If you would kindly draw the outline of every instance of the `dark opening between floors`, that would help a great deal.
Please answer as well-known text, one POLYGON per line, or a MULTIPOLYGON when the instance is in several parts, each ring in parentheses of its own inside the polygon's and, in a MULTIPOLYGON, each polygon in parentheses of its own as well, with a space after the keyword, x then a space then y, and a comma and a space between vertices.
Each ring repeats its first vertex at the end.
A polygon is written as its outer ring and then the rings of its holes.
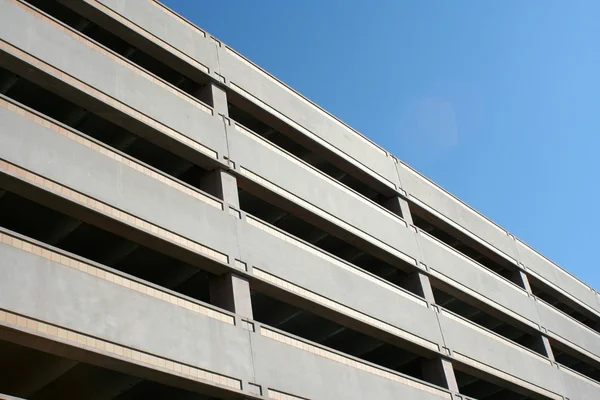
POLYGON ((415 226, 428 233, 469 258, 477 262, 497 274, 513 282, 522 288, 525 288, 524 284, 518 275, 518 267, 475 241, 425 210, 409 202, 410 210, 415 226))
POLYGON ((435 384, 424 371, 428 359, 409 350, 398 347, 316 315, 306 310, 298 308, 259 292, 251 291, 253 315, 256 321, 349 355, 410 376, 414 378, 435 384))
POLYGON ((498 382, 494 383, 490 380, 476 377, 465 372, 455 369, 455 373, 460 393, 478 400, 523 400, 546 399, 546 397, 542 397, 535 395, 531 397, 525 394, 517 392, 506 387, 498 385, 498 382))
POLYGON ((599 333, 600 333, 600 318, 592 312, 587 310, 575 302, 538 279, 528 274, 529 281, 533 294, 547 303, 599 333))
POLYGON ((172 177, 180 180, 198 188, 202 185, 202 181, 209 171, 133 133, 82 107, 10 71, 0 67, 0 93, 22 104, 93 138, 107 145, 157 169, 172 177))
POLYGON ((423 298, 422 290, 415 287, 409 271, 412 267, 407 264, 406 270, 402 270, 347 242, 315 226, 304 219, 286 211, 246 191, 239 187, 240 209, 286 232, 292 236, 303 240, 326 252, 336 256, 393 284, 403 288, 423 298))
POLYGON ((123 39, 79 14, 56 0, 24 0, 27 2, 95 41, 124 57, 140 67, 152 73, 192 96, 212 106, 213 100, 205 89, 206 84, 210 81, 209 77, 191 79, 172 68, 160 60, 132 45, 123 39))
POLYGON ((209 285, 213 275, 197 267, 190 265, 142 245, 133 242, 97 227, 0 188, 0 226, 4 228, 98 263, 115 269, 160 286, 210 304, 210 289, 209 285))
MULTIPOLYGON (((266 117, 261 119, 260 112, 247 100, 232 92, 228 92, 228 104, 229 116, 234 120, 271 143, 276 145, 290 153, 335 180, 357 192, 365 197, 402 217, 401 211, 390 201, 396 194, 387 190, 377 189, 375 179, 365 174, 358 174, 356 167, 352 168, 349 164, 350 171, 339 162, 335 163, 328 157, 326 152, 315 152, 301 143, 289 133, 283 133, 281 128, 273 127, 275 119, 266 117)), ((280 120, 276 124, 285 125, 280 120)))
POLYGON ((588 357, 572 348, 552 339, 549 339, 550 345, 556 361, 557 362, 594 380, 600 383, 600 363, 588 357))
POLYGON ((509 316, 496 313, 496 315, 502 315, 502 320, 488 311, 473 299, 470 303, 467 294, 460 299, 450 292, 447 286, 432 278, 433 292, 436 304, 482 327, 486 328, 503 337, 519 344, 545 357, 549 357, 544 347, 541 336, 531 329, 526 330, 521 323, 512 320, 509 316))
POLYGON ((217 397, 211 397, 191 392, 172 386, 87 363, 81 362, 7 341, 1 340, 0 348, 0 393, 21 398, 32 400, 83 399, 126 400, 154 399, 159 400, 217 400, 217 397))

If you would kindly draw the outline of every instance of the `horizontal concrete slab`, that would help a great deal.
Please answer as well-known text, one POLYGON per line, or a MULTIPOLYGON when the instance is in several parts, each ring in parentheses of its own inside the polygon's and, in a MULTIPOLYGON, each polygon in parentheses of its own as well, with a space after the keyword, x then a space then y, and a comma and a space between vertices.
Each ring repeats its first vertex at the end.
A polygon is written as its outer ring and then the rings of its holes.
POLYGON ((525 291, 507 280, 447 246, 443 243, 422 231, 419 231, 418 240, 425 262, 432 272, 433 276, 455 287, 461 291, 479 300, 520 321, 537 329, 539 319, 534 302, 525 291))
POLYGON ((241 257, 245 262, 253 267, 255 276, 283 289, 357 320, 392 334, 429 350, 438 351, 442 340, 435 312, 428 308, 424 300, 377 277, 323 252, 318 249, 248 216, 245 220, 240 221, 238 233, 241 257), (285 285, 277 280, 287 281, 285 285))
POLYGON ((254 181, 283 196, 320 217, 338 226, 352 234, 390 253, 404 258, 409 257, 413 266, 419 255, 413 231, 408 228, 406 222, 394 214, 364 197, 255 134, 236 124, 228 134, 230 157, 236 164, 236 171, 254 181))
POLYGON ((239 380, 250 380, 253 376, 249 337, 247 331, 233 324, 233 319, 229 314, 217 312, 198 304, 171 296, 131 279, 121 277, 91 263, 84 266, 74 258, 55 253, 26 242, 21 245, 13 239, 8 245, 4 235, 0 246, 0 274, 4 277, 0 281, 0 308, 40 321, 166 359, 200 368, 239 380))
POLYGON ((537 278, 548 284, 572 299, 599 315, 600 315, 600 305, 597 301, 597 295, 591 288, 548 259, 519 240, 516 243, 520 262, 537 278))
POLYGON ((555 339, 600 362, 600 334, 575 320, 553 307, 540 300, 536 302, 541 324, 548 332, 555 339))
MULTIPOLYGON (((328 261, 306 250, 290 244, 230 215, 222 206, 221 202, 176 182, 111 151, 96 143, 20 107, 5 101, 0 108, 0 117, 4 123, 0 130, 0 157, 10 163, 38 175, 34 180, 46 179, 95 200, 104 203, 210 249, 216 250, 218 254, 206 254, 215 260, 223 254, 226 258, 220 262, 232 264, 234 259, 241 259, 285 279, 289 279, 310 290, 323 290, 323 294, 351 308, 360 310, 368 317, 367 324, 386 320, 393 328, 392 334, 402 334, 397 330, 408 330, 416 333, 405 333, 413 342, 427 341, 426 345, 436 350, 441 340, 434 314, 424 306, 424 302, 398 288, 393 287, 340 261, 337 267, 332 266, 332 256, 328 261), (343 279, 357 289, 364 284, 364 297, 352 296, 338 279, 343 279), (393 312, 394 309, 411 310, 408 315, 421 314, 420 324, 414 325, 404 316, 393 312), (331 275, 315 279, 318 270, 322 272, 329 267, 331 275), (295 255, 292 259, 288 256, 292 250, 295 255), (307 270, 314 270, 314 274, 307 275, 307 270), (384 298, 384 306, 377 303, 384 298), (311 275, 313 279, 305 281, 311 275)), ((81 202, 81 197, 65 195, 67 200, 81 202)), ((138 228, 144 228, 133 221, 124 220, 138 228)))
MULTIPOLYGON (((392 158, 381 148, 362 135, 288 87, 191 23, 154 0, 147 0, 134 5, 124 0, 100 0, 101 6, 94 2, 87 0, 85 1, 95 9, 113 18, 118 18, 114 12, 127 19, 118 22, 130 30, 163 47, 169 46, 171 53, 193 64, 197 62, 208 68, 211 77, 216 70, 218 75, 224 76, 230 88, 273 114, 278 116, 322 146, 329 148, 341 157, 359 164, 362 170, 392 188, 399 187, 399 182, 392 158), (192 60, 187 59, 185 55, 190 56, 192 60)), ((212 76, 220 81, 221 76, 212 76)))
POLYGON ((231 89, 284 122, 314 142, 355 165, 387 186, 393 188, 398 188, 399 184, 394 162, 387 152, 325 111, 313 104, 249 61, 227 46, 221 46, 219 50, 219 58, 222 74, 226 77, 228 85, 231 89))
POLYGON ((559 400, 564 388, 558 371, 549 360, 482 328, 475 325, 443 309, 439 316, 446 344, 453 352, 456 360, 506 381, 551 398, 559 400))
POLYGON ((66 75, 61 77, 66 80, 75 79, 97 90, 110 98, 105 101, 114 101, 127 106, 160 123, 165 125, 188 138, 208 148, 207 153, 213 152, 216 159, 227 155, 223 121, 221 117, 214 114, 212 109, 141 69, 123 58, 107 50, 68 28, 16 0, 5 0, 0 3, 0 11, 4 22, 0 27, 0 36, 7 43, 2 46, 13 46, 36 58, 32 66, 38 68, 46 62, 66 75), (23 35, 22 26, 27 26, 27 34, 23 35))
MULTIPOLYGON (((206 32, 190 23, 157 1, 151 0, 144 0, 133 3, 126 0, 98 0, 102 5, 126 18, 130 22, 151 34, 156 41, 161 41, 168 44, 208 69, 207 73, 219 72, 219 63, 217 53, 217 45, 206 32)), ((98 5, 96 1, 84 0, 100 11, 107 12, 104 8, 98 5)))
POLYGON ((398 163, 397 167, 403 189, 407 192, 409 199, 433 214, 446 220, 456 228, 515 263, 517 258, 513 240, 508 236, 506 231, 483 216, 411 168, 402 163, 398 163))
POLYGON ((322 400, 339 399, 360 400, 369 398, 386 400, 391 399, 431 400, 450 399, 450 394, 445 391, 385 370, 355 360, 278 332, 265 327, 259 327, 256 335, 252 341, 257 380, 270 383, 269 389, 280 392, 297 395, 284 398, 303 400, 303 399, 322 400))
POLYGON ((560 369, 562 379, 566 390, 565 395, 569 400, 587 400, 600 398, 600 383, 591 380, 575 372, 561 366, 560 369))
MULTIPOLYGON (((0 158, 6 161, 99 202, 171 232, 226 255, 236 255, 237 244, 231 240, 235 232, 234 220, 224 209, 220 201, 177 182, 112 151, 54 123, 18 107, 11 108, 11 104, 4 102, 0 108, 0 118, 3 122, 0 128, 0 158)), ((141 227, 143 222, 123 219, 128 223, 141 227)), ((71 200, 80 201, 78 195, 69 194, 71 200)), ((98 210, 105 211, 103 206, 99 206, 98 210)))
MULTIPOLYGON (((195 302, 144 286, 143 282, 113 273, 110 269, 61 253, 56 253, 52 248, 5 234, 0 234, 0 272, 4 278, 0 282, 0 309, 27 318, 25 326, 38 329, 41 323, 47 332, 58 327, 68 341, 72 334, 75 339, 84 341, 89 346, 109 352, 116 347, 122 350, 121 356, 139 355, 160 366, 162 362, 200 369, 200 377, 210 375, 211 381, 246 390, 246 382, 252 382, 261 385, 265 391, 293 394, 314 399, 346 398, 351 399, 363 399, 367 394, 376 395, 378 399, 394 399, 401 395, 407 398, 424 400, 435 399, 450 399, 449 393, 435 387, 304 342, 288 338, 256 323, 254 334, 245 329, 238 318, 195 302), (331 385, 332 380, 340 384, 331 385)), ((3 321, 9 319, 5 311, 2 315, 3 321)))

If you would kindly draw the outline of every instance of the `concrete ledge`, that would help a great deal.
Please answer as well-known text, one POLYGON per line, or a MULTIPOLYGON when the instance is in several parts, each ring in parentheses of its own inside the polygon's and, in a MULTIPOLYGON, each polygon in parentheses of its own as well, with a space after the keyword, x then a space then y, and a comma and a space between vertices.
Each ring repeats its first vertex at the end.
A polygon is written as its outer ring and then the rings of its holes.
POLYGON ((257 326, 257 336, 253 339, 254 359, 258 381, 268 381, 272 388, 285 393, 293 393, 300 399, 311 399, 318 400, 341 399, 358 400, 373 398, 385 400, 403 398, 414 400, 428 400, 451 399, 451 394, 445 390, 404 376, 400 374, 352 358, 265 326, 257 326))
POLYGON ((407 192, 410 200, 423 207, 427 207, 427 211, 432 211, 434 215, 443 216, 456 226, 460 230, 470 237, 516 264, 517 256, 513 241, 504 229, 495 224, 411 168, 400 162, 397 167, 403 189, 407 192))
POLYGON ((362 172, 374 178, 380 183, 394 190, 400 186, 393 159, 383 150, 361 135, 350 129, 338 120, 317 108, 228 47, 224 46, 220 50, 220 58, 223 75, 227 77, 229 88, 265 112, 301 135, 301 142, 309 143, 309 147, 318 147, 350 163, 362 172))
POLYGON ((202 30, 156 1, 152 0, 143 1, 133 5, 123 0, 100 0, 103 7, 86 0, 86 3, 107 14, 115 12, 126 18, 130 23, 122 21, 124 25, 135 24, 127 28, 142 35, 146 32, 154 37, 154 42, 172 47, 170 52, 181 58, 180 52, 189 55, 192 59, 208 69, 207 73, 217 80, 225 82, 230 88, 243 96, 252 93, 248 99, 270 112, 279 114, 318 144, 334 151, 337 155, 360 165, 362 170, 392 188, 397 188, 399 184, 393 161, 387 152, 368 139, 282 83, 202 30))
POLYGON ((476 298, 503 313, 537 330, 539 326, 539 319, 535 304, 525 291, 507 280, 473 261, 424 232, 419 230, 417 237, 425 262, 429 268, 432 276, 445 282, 472 297, 476 298))
POLYGON ((143 70, 120 56, 89 40, 85 37, 28 6, 16 0, 4 0, 0 5, 0 12, 6 22, 0 26, 0 35, 5 43, 3 47, 12 46, 36 58, 32 66, 40 69, 44 63, 51 65, 65 74, 64 79, 75 79, 99 91, 98 96, 105 96, 127 106, 169 128, 208 148, 214 158, 226 156, 226 142, 223 122, 221 117, 215 114, 211 108, 165 82, 143 70), (28 35, 22 35, 21 26, 28 26, 28 35), (77 58, 77 63, 70 62, 77 58))
POLYGON ((475 325, 464 319, 443 309, 439 316, 446 345, 452 350, 454 359, 471 367, 476 368, 482 372, 493 375, 509 383, 540 394, 552 399, 561 400, 564 389, 558 371, 549 360, 529 350, 475 325))
POLYGON ((540 318, 541 325, 548 331, 548 335, 560 342, 595 360, 600 364, 600 334, 570 317, 553 307, 538 299, 536 303, 540 318))
POLYGON ((286 234, 247 215, 239 224, 240 252, 242 259, 252 267, 254 276, 272 285, 339 313, 417 345, 430 351, 439 351, 442 339, 435 312, 428 308, 424 300, 373 275, 286 234))
MULTIPOLYGON (((135 359, 143 355, 129 352, 145 353, 145 362, 159 365, 169 360, 202 369, 209 373, 218 374, 229 378, 225 385, 240 388, 241 382, 251 380, 252 372, 249 339, 246 332, 233 324, 233 318, 222 312, 201 313, 208 308, 181 299, 174 304, 165 293, 102 269, 50 251, 25 241, 20 241, 3 234, 3 241, 0 245, 0 271, 5 278, 0 281, 0 308, 38 321, 38 325, 24 320, 24 326, 50 334, 56 331, 56 337, 78 342, 107 351, 114 350, 114 346, 126 346, 130 351, 123 349, 115 353, 135 359), (62 333, 47 324, 68 330, 62 333), (216 340, 202 341, 197 338, 220 338, 216 340), (48 325, 40 327, 39 322, 48 325)), ((11 324, 12 317, 3 313, 3 320, 11 324)), ((21 321, 17 318, 14 325, 21 325, 21 321)))
POLYGON ((539 253, 528 246, 520 240, 516 240, 517 249, 519 254, 519 260, 531 274, 572 300, 596 315, 600 318, 600 306, 597 301, 597 294, 588 286, 539 253))
POLYGON ((246 129, 234 123, 228 134, 230 157, 235 163, 237 172, 263 186, 270 184, 268 189, 283 196, 319 217, 337 225, 345 231, 389 252, 403 258, 414 265, 419 256, 414 234, 401 218, 288 153, 246 129))
POLYGON ((143 0, 135 3, 125 0, 83 0, 103 13, 108 11, 101 6, 121 15, 140 29, 187 55, 207 69, 206 73, 219 72, 219 63, 217 53, 217 45, 206 32, 192 24, 157 1, 151 0, 143 0))
MULTIPOLYGON (((532 260, 523 250, 517 256, 514 241, 504 229, 498 226, 402 163, 395 164, 386 152, 265 72, 234 51, 213 38, 203 31, 154 0, 148 0, 134 6, 123 0, 102 0, 100 5, 86 0, 91 6, 120 14, 136 26, 138 31, 148 33, 148 39, 171 47, 170 51, 190 56, 189 64, 198 63, 207 69, 218 80, 224 74, 231 89, 243 95, 255 96, 254 102, 264 108, 276 103, 280 117, 289 119, 306 131, 309 136, 315 132, 314 139, 325 145, 329 143, 349 159, 362 164, 373 176, 394 186, 402 186, 413 199, 437 211, 472 235, 474 239, 502 254, 513 262, 521 257, 524 264, 551 282, 556 282, 557 275, 568 281, 566 291, 600 314, 600 302, 597 295, 589 292, 585 285, 549 261, 532 260), (218 57, 224 66, 219 68, 218 57), (395 173, 394 168, 398 169, 399 180, 395 173), (541 264, 549 264, 553 267, 545 267, 541 264)), ((211 138, 202 138, 207 142, 211 138)), ((64 60, 70 59, 59 55, 64 60)), ((221 151, 224 146, 217 146, 221 151)))
MULTIPOLYGON (((143 284, 131 285, 131 281, 102 268, 60 255, 56 258, 53 252, 30 242, 2 234, 0 248, 0 271, 5 278, 0 283, 0 323, 19 327, 52 337, 61 342, 70 342, 120 357, 189 375, 190 379, 240 391, 247 382, 259 382, 267 392, 294 394, 299 398, 324 399, 337 398, 362 399, 367 393, 376 394, 378 399, 394 399, 400 393, 407 398, 423 400, 450 399, 450 394, 443 390, 300 340, 289 337, 256 323, 252 324, 256 332, 198 312, 198 305, 175 304, 157 290, 139 290, 143 284), (330 386, 331 379, 343 384, 330 386)), ((229 314, 214 312, 228 318, 229 314)))
POLYGON ((559 370, 566 389, 565 395, 570 400, 585 400, 600 398, 600 384, 565 367, 559 365, 559 370))
POLYGON ((0 117, 4 123, 0 130, 0 157, 12 166, 10 171, 3 171, 41 188, 55 193, 72 201, 83 203, 86 207, 105 214, 118 221, 159 236, 222 263, 228 264, 232 255, 237 254, 236 245, 231 239, 235 232, 234 221, 228 214, 219 200, 169 178, 123 155, 116 153, 97 143, 23 109, 8 104, 10 108, 0 107, 0 117))

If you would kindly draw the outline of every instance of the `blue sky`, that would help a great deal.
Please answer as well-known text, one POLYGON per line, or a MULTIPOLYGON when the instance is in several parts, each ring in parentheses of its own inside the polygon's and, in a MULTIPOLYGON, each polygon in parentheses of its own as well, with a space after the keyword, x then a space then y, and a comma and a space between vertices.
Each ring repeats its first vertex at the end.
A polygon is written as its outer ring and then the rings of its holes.
POLYGON ((600 172, 598 153, 600 144, 600 3, 596 1, 507 0, 503 1, 378 1, 375 8, 371 2, 351 0, 255 1, 218 1, 165 0, 166 4, 238 51, 379 144, 595 288, 600 291, 600 267, 596 255, 600 217, 598 204, 600 172))

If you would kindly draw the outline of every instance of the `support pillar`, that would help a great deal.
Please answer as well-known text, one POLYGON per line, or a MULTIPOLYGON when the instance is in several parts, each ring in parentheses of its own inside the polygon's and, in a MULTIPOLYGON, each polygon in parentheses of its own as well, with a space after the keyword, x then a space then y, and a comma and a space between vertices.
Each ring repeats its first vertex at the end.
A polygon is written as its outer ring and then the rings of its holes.
POLYGON ((542 352, 542 354, 546 354, 546 355, 551 361, 555 362, 555 358, 548 337, 541 335, 540 338, 540 344, 542 352))
POLYGON ((410 211, 408 203, 404 198, 399 196, 395 196, 387 201, 384 205, 385 208, 396 214, 400 216, 410 225, 414 225, 410 211))
MULTIPOLYGON (((233 273, 227 273, 223 275, 214 277, 210 283, 210 298, 211 304, 235 313, 247 318, 253 319, 249 280, 243 276, 233 273)), ((239 200, 236 177, 230 173, 224 170, 218 169, 202 177, 201 182, 202 189, 221 199, 226 203, 231 206, 239 209, 239 200)))
POLYGON ((422 363, 422 370, 425 380, 433 383, 439 386, 444 387, 454 392, 458 392, 459 390, 456 378, 452 364, 450 360, 441 357, 435 359, 427 360, 422 363))
POLYGON ((249 282, 246 278, 233 273, 226 273, 228 274, 214 277, 210 283, 210 300, 211 304, 250 319, 254 318, 253 317, 249 282))
MULTIPOLYGON (((539 336, 537 335, 533 338, 534 342, 532 345, 533 350, 539 353, 548 357, 551 361, 555 361, 554 355, 548 338, 544 335, 540 333, 539 336)), ((527 275, 523 270, 519 269, 519 270, 513 272, 511 277, 511 281, 523 288, 530 296, 534 296, 527 275)))
POLYGON ((229 117, 228 113, 227 98, 225 90, 219 86, 212 82, 209 82, 198 91, 195 95, 199 100, 213 107, 216 113, 229 117))
POLYGON ((235 176, 225 170, 217 169, 219 170, 212 171, 206 175, 201 179, 200 186, 203 190, 221 199, 232 206, 239 209, 239 200, 237 184, 237 180, 235 176))
POLYGON ((433 290, 428 276, 419 271, 417 271, 403 278, 402 286, 406 289, 422 297, 429 303, 434 303, 435 299, 433 294, 433 290))
POLYGON ((524 271, 519 269, 519 270, 513 272, 510 278, 511 281, 521 287, 525 289, 528 294, 532 294, 532 290, 527 276, 524 271))

